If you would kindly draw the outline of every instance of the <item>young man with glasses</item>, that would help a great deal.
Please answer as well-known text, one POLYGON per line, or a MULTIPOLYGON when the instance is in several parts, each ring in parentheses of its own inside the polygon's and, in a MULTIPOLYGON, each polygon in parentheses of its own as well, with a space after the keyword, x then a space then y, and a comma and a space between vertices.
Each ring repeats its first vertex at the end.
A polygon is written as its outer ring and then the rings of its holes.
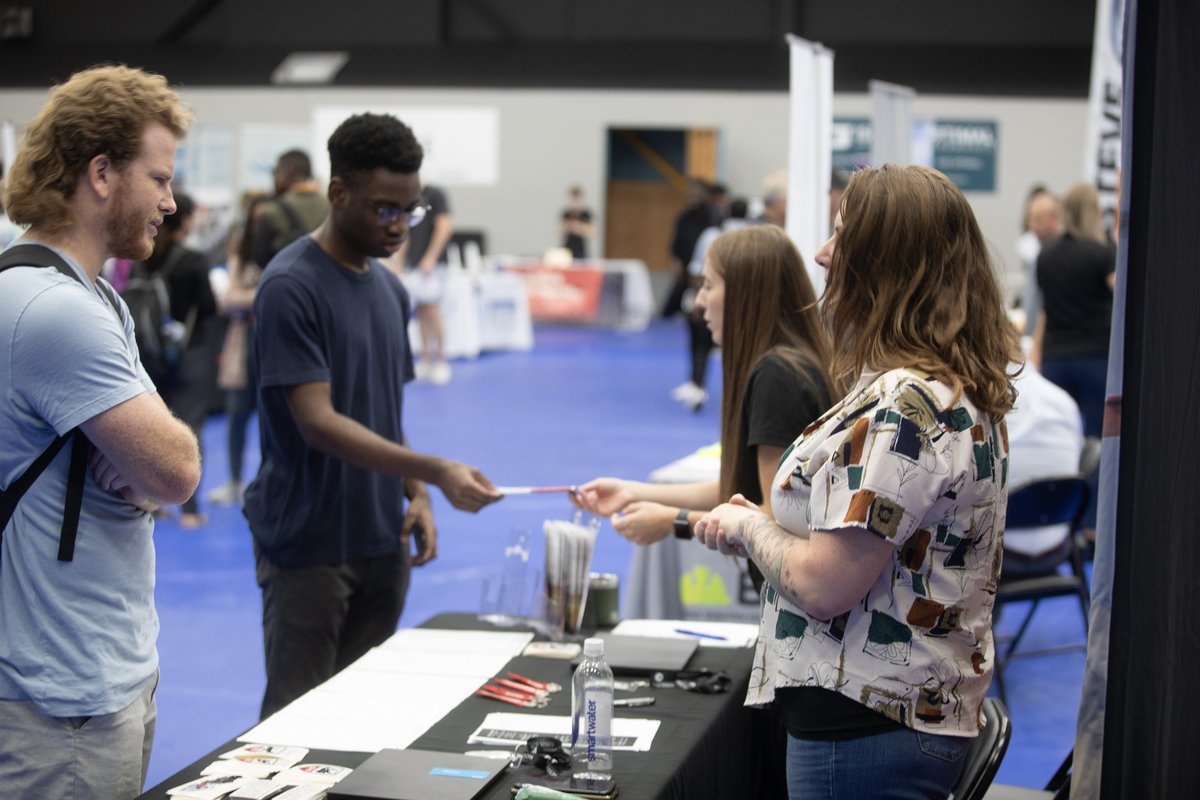
POLYGON ((409 298, 399 279, 376 260, 394 254, 425 213, 420 203, 422 150, 409 128, 389 115, 359 114, 344 121, 329 139, 331 213, 318 229, 281 250, 265 270, 254 304, 262 461, 258 475, 246 490, 245 511, 254 537, 258 582, 262 590, 267 686, 261 714, 267 716, 320 683, 390 636, 398 624, 408 587, 410 565, 424 564, 436 556, 437 537, 426 483, 436 485, 456 508, 474 512, 501 497, 491 482, 473 467, 409 449, 402 425, 403 384, 413 379, 413 361, 408 341, 409 298))

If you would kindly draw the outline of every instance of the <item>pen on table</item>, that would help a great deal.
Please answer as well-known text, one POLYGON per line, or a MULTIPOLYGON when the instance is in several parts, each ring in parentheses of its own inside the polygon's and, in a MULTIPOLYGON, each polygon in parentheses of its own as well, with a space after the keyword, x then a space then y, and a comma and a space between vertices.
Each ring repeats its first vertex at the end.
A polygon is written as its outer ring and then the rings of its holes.
POLYGON ((675 633, 704 639, 727 641, 726 637, 714 634, 685 629, 677 628, 673 630, 675 633))
POLYGON ((655 702, 655 697, 635 697, 631 698, 621 698, 613 701, 614 707, 637 707, 653 705, 655 702))

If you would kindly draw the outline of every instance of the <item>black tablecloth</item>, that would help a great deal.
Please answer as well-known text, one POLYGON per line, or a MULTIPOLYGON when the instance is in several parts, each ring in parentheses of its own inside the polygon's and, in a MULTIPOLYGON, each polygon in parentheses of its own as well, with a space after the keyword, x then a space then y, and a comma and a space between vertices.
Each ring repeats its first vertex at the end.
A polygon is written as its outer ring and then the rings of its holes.
MULTIPOLYGON (((618 717, 660 719, 661 724, 649 752, 617 751, 614 755, 614 772, 622 800, 635 800, 733 797, 744 798, 756 796, 761 768, 752 733, 760 713, 743 706, 751 665, 752 650, 700 647, 688 667, 723 670, 732 678, 729 692, 706 696, 674 688, 640 689, 635 692, 617 692, 617 697, 654 695, 656 702, 653 706, 614 709, 618 717)), ((523 713, 524 709, 475 695, 460 704, 412 744, 411 748, 455 752, 488 747, 467 745, 467 739, 491 712, 523 713)), ((516 657, 505 668, 533 679, 558 682, 565 688, 552 696, 550 706, 525 713, 569 716, 571 667, 568 661, 536 657, 516 657)), ((220 754, 239 745, 229 740, 140 796, 139 800, 166 797, 166 790, 194 779, 220 754)), ((459 629, 497 630, 491 625, 468 614, 441 614, 420 627, 459 629)), ((357 767, 371 754, 313 749, 303 761, 357 767)), ((480 798, 499 800, 511 798, 512 775, 503 775, 480 798)))

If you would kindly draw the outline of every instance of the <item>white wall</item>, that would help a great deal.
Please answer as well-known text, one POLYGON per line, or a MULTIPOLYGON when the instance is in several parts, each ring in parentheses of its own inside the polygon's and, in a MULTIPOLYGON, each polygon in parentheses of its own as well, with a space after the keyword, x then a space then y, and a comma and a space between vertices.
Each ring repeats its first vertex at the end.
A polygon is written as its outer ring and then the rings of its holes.
MULTIPOLYGON (((788 100, 783 92, 406 89, 184 89, 183 93, 202 125, 265 123, 309 124, 313 108, 326 105, 397 106, 492 106, 500 111, 500 181, 495 187, 447 187, 459 227, 486 229, 492 253, 537 253, 556 242, 558 214, 570 183, 583 185, 588 202, 599 215, 596 242, 603 242, 603 207, 608 127, 667 128, 716 127, 724 134, 725 180, 735 194, 757 195, 763 177, 785 165, 788 100)), ((1031 100, 918 95, 912 110, 916 118, 996 119, 999 131, 997 192, 969 194, 985 234, 1008 269, 1017 269, 1014 243, 1024 196, 1032 183, 1042 182, 1058 192, 1080 177, 1086 109, 1085 100, 1031 100)), ((45 91, 0 91, 0 119, 11 119, 21 127, 45 101, 45 91)), ((868 95, 835 95, 834 114, 840 116, 870 116, 868 95)))

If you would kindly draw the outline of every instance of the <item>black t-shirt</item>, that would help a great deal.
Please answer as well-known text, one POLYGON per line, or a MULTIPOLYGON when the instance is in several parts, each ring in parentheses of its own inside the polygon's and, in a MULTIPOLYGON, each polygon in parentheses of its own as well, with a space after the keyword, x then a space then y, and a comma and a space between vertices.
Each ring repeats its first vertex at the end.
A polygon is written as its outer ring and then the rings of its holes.
POLYGON ((802 374, 784 357, 769 353, 761 359, 752 371, 747 386, 742 415, 742 440, 745 451, 740 472, 736 479, 736 489, 755 504, 764 501, 759 480, 755 447, 762 445, 786 448, 796 440, 803 430, 832 405, 828 390, 819 369, 807 364, 802 374))
MULTIPOLYGON (((776 354, 768 354, 761 359, 752 371, 747 386, 742 415, 742 438, 744 453, 739 474, 736 478, 736 490, 757 505, 764 500, 759 479, 756 448, 761 445, 787 448, 804 430, 833 404, 820 370, 806 363, 803 374, 786 359, 776 354)), ((756 591, 761 594, 764 578, 754 561, 747 561, 749 574, 756 591)))
POLYGON ((1113 294, 1106 280, 1115 268, 1115 249, 1108 245, 1065 234, 1042 248, 1037 259, 1037 280, 1043 296, 1043 308, 1047 317, 1042 356, 1049 358, 1108 354, 1113 302, 1113 294))
POLYGON ((365 273, 352 272, 336 261, 307 235, 284 248, 265 270, 255 298, 255 346, 259 386, 258 406, 262 451, 260 470, 246 493, 244 512, 257 545, 270 563, 287 568, 344 563, 354 559, 395 555, 399 548, 398 532, 404 520, 405 477, 364 469, 310 447, 298 428, 286 394, 290 387, 313 382, 329 382, 332 409, 391 442, 403 442, 403 386, 413 378, 413 363, 407 335, 411 304, 400 279, 372 258, 365 273))
MULTIPOLYGON (((425 186, 421 194, 421 202, 429 205, 430 209, 422 222, 409 230, 408 239, 409 243, 406 258, 406 265, 411 268, 416 267, 425 254, 431 242, 436 219, 440 215, 450 213, 449 203, 444 192, 433 186, 425 186)), ((437 263, 445 263, 445 254, 444 249, 437 257, 437 263)))
MULTIPOLYGON (((572 253, 573 258, 580 259, 586 258, 586 239, 578 233, 568 232, 564 237, 563 246, 569 249, 572 253)), ((578 221, 586 224, 592 222, 592 213, 587 209, 565 208, 561 215, 562 222, 573 221, 578 221)))

